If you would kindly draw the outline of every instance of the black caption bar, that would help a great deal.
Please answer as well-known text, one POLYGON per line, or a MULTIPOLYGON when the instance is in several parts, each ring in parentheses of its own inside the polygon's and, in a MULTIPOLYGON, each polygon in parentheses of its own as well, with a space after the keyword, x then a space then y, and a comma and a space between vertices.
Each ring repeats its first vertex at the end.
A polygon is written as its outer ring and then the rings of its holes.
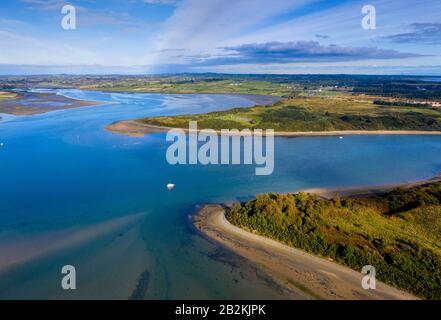
POLYGON ((142 315, 142 319, 302 319, 320 316, 354 319, 366 318, 368 316, 371 320, 381 319, 387 316, 399 317, 414 314, 421 316, 439 311, 441 306, 441 301, 258 301, 200 301, 0 301, 0 308, 2 312, 11 311, 14 315, 29 314, 33 318, 39 313, 46 316, 54 316, 60 319, 67 315, 72 319, 83 320, 85 315, 102 316, 108 316, 126 319, 128 314, 134 313, 142 315))

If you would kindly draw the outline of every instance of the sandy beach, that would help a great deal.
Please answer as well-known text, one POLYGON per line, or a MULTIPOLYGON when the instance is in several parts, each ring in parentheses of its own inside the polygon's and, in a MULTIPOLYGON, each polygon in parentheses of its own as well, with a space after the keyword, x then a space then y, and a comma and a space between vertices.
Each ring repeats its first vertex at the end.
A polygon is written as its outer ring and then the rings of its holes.
POLYGON ((205 205, 194 218, 194 223, 197 229, 210 239, 255 263, 278 283, 286 287, 289 291, 302 292, 304 299, 333 299, 374 300, 383 299, 400 300, 419 299, 413 295, 402 291, 377 281, 377 290, 366 290, 361 287, 362 274, 349 268, 323 258, 315 256, 267 238, 245 231, 231 224, 226 220, 224 207, 217 205, 205 205))
MULTIPOLYGON (((363 130, 350 130, 346 131, 332 131, 310 132, 275 132, 274 136, 283 137, 293 137, 336 136, 361 135, 441 135, 441 131, 426 131, 404 130, 379 130, 375 131, 363 130)), ((128 135, 134 137, 141 137, 147 134, 151 133, 166 132, 173 129, 172 127, 158 126, 144 124, 135 120, 127 120, 125 121, 121 121, 115 122, 107 126, 106 129, 111 132, 128 135)), ((189 132, 187 128, 182 128, 185 132, 189 132)))
POLYGON ((374 186, 361 187, 331 188, 316 188, 303 190, 303 192, 314 194, 326 198, 351 196, 356 197, 363 197, 390 192, 394 189, 398 188, 407 189, 419 186, 423 186, 428 184, 441 182, 441 173, 436 176, 428 179, 406 183, 393 184, 374 186))
POLYGON ((128 120, 126 121, 122 121, 116 122, 106 126, 106 130, 116 133, 124 134, 133 137, 142 137, 146 134, 151 133, 166 132, 172 128, 152 126, 143 124, 134 120, 128 120))

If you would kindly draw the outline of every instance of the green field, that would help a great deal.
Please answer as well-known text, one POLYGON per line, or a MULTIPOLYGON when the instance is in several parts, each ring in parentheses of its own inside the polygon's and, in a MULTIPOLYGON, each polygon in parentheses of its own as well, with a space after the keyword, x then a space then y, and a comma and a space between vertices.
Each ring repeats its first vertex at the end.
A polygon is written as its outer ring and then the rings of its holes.
POLYGON ((325 92, 303 93, 276 103, 271 106, 259 106, 248 108, 238 108, 226 111, 195 115, 188 115, 169 117, 146 118, 137 120, 146 124, 171 127, 187 128, 189 121, 194 120, 198 121, 198 128, 225 129, 230 129, 234 128, 241 129, 247 128, 272 129, 279 131, 299 132, 308 131, 361 130, 415 130, 436 131, 441 130, 441 109, 422 105, 410 106, 404 101, 400 104, 401 99, 395 99, 393 105, 378 105, 378 97, 334 92, 325 92))
POLYGON ((17 98, 18 95, 16 93, 6 92, 0 92, 0 101, 12 100, 13 99, 17 98))
POLYGON ((378 195, 367 198, 348 197, 344 198, 324 199, 317 196, 303 193, 291 194, 267 194, 258 196, 255 200, 233 206, 227 214, 227 219, 233 224, 252 232, 275 239, 297 248, 332 259, 360 271, 364 265, 372 265, 376 268, 377 278, 387 283, 406 290, 424 298, 433 299, 441 299, 441 182, 408 189, 398 189, 383 195, 378 195))
POLYGON ((234 93, 265 94, 285 97, 300 93, 309 93, 321 90, 396 98, 432 100, 441 100, 441 83, 437 81, 429 81, 423 76, 395 76, 365 75, 279 75, 263 74, 259 75, 253 74, 245 75, 206 73, 183 73, 181 74, 135 75, 46 75, 24 76, 8 76, 0 77, 0 91, 16 88, 40 87, 59 88, 76 88, 90 90, 125 92, 191 93, 234 93))
POLYGON ((135 82, 131 81, 123 81, 112 84, 90 85, 81 87, 84 89, 95 89, 103 91, 126 92, 141 92, 164 93, 225 93, 248 94, 256 94, 282 96, 290 94, 298 86, 292 85, 272 83, 267 81, 245 81, 223 80, 204 81, 182 80, 174 80, 162 81, 156 80, 135 82))

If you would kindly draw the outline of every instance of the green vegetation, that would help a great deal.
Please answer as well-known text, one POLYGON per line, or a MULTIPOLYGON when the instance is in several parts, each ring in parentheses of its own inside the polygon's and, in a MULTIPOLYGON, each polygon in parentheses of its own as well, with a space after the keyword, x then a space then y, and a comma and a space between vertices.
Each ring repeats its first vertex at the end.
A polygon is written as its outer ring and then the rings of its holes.
POLYGON ((271 129, 295 132, 306 131, 363 130, 417 130, 436 131, 441 130, 441 78, 432 77, 404 76, 331 75, 238 75, 205 73, 207 74, 130 75, 107 75, 103 76, 85 75, 70 75, 8 76, 0 77, 0 91, 16 88, 26 89, 30 87, 75 88, 79 89, 136 93, 141 92, 170 93, 216 93, 270 95, 285 98, 272 106, 262 106, 198 115, 141 119, 137 121, 148 124, 175 127, 187 127, 190 120, 197 120, 199 128, 228 129, 235 128, 239 129, 250 128, 271 129))
POLYGON ((390 101, 380 100, 376 100, 375 99, 374 104, 381 106, 393 106, 412 107, 417 107, 426 108, 431 106, 426 103, 413 103, 397 101, 390 101))
POLYGON ((363 93, 371 95, 377 95, 390 97, 420 99, 441 99, 441 84, 436 82, 430 83, 423 83, 411 80, 409 81, 393 81, 380 83, 376 82, 363 83, 354 87, 352 91, 356 93, 363 93))
POLYGON ((146 124, 162 126, 186 128, 190 120, 197 120, 199 128, 226 129, 236 128, 241 129, 247 128, 272 129, 279 131, 289 131, 293 132, 312 131, 357 130, 417 130, 436 131, 441 130, 441 109, 434 108, 430 105, 417 104, 412 106, 403 101, 395 100, 386 106, 376 103, 379 98, 362 95, 354 95, 343 93, 325 91, 312 94, 301 93, 276 103, 271 106, 259 106, 248 108, 238 108, 221 112, 215 112, 198 115, 188 115, 169 117, 146 118, 137 120, 146 124))
POLYGON ((375 265, 378 279, 428 299, 441 299, 441 182, 407 189, 397 189, 386 194, 362 198, 353 197, 326 199, 313 195, 303 193, 291 194, 267 194, 258 196, 255 200, 233 206, 227 214, 227 218, 232 224, 267 237, 272 238, 308 252, 331 258, 356 270, 360 271, 363 265, 375 265))
POLYGON ((11 100, 16 99, 18 95, 16 93, 8 92, 1 92, 0 90, 0 101, 11 100))
POLYGON ((280 81, 271 77, 261 76, 213 75, 181 74, 179 75, 123 76, 44 76, 14 77, 0 78, 0 88, 9 89, 19 87, 24 87, 35 86, 57 88, 77 88, 87 90, 94 90, 118 92, 141 92, 164 93, 224 93, 247 94, 260 94, 278 96, 285 96, 302 89, 302 85, 295 82, 280 81))
POLYGON ((185 80, 181 79, 173 81, 169 79, 167 81, 155 80, 147 81, 139 83, 133 82, 124 82, 100 87, 90 86, 84 87, 84 89, 96 89, 104 91, 127 92, 142 92, 165 93, 220 93, 243 94, 256 94, 280 96, 289 94, 293 89, 293 87, 264 81, 255 81, 251 82, 247 81, 221 80, 197 80, 189 79, 185 80))
POLYGON ((264 94, 280 96, 288 96, 301 92, 306 93, 321 90, 408 99, 441 99, 441 82, 439 77, 407 76, 351 75, 249 75, 217 74, 213 73, 195 74, 185 74, 149 75, 102 75, 98 76, 90 75, 57 75, 19 76, 6 76, 0 77, 0 89, 24 88, 33 86, 73 88, 108 91, 129 92, 191 93, 235 93, 264 94))

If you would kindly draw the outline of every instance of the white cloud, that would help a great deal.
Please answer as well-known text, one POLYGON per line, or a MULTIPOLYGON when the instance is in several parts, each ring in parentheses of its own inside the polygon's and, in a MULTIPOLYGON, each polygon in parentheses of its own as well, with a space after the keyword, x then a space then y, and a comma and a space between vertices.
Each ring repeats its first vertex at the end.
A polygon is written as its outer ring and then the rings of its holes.
MULTIPOLYGON (((166 23, 164 29, 160 34, 158 38, 158 50, 171 49, 179 48, 188 50, 190 55, 208 51, 214 52, 218 51, 217 47, 225 45, 230 38, 249 32, 255 32, 256 26, 275 16, 285 13, 290 10, 301 7, 305 4, 313 2, 315 0, 300 0, 296 1, 288 0, 279 0, 270 2, 266 0, 250 0, 246 1, 228 0, 184 0, 178 4, 173 16, 166 23)), ((171 62, 176 63, 176 57, 167 57, 167 55, 156 56, 151 57, 150 62, 171 62)))
MULTIPOLYGON (((192 65, 195 57, 201 59, 225 57, 225 48, 243 48, 243 44, 295 43, 319 40, 321 47, 328 48, 332 46, 359 49, 377 47, 385 51, 375 51, 382 54, 394 51, 429 55, 438 53, 437 48, 426 49, 424 45, 412 46, 407 43, 390 43, 380 40, 381 36, 406 33, 405 28, 413 23, 439 23, 440 1, 417 2, 413 0, 372 0, 368 3, 376 5, 378 30, 366 31, 361 28, 361 8, 365 0, 356 0, 334 5, 326 9, 319 6, 325 0, 129 0, 120 0, 127 6, 127 10, 121 8, 120 4, 104 9, 98 0, 20 0, 27 9, 40 9, 40 16, 48 13, 43 11, 52 11, 50 17, 58 27, 57 16, 62 5, 68 2, 81 5, 78 18, 79 29, 74 33, 63 35, 56 31, 46 34, 47 25, 32 26, 32 21, 21 22, 14 19, 18 16, 0 18, 0 63, 22 64, 67 64, 88 65, 99 64, 108 66, 115 65, 172 65, 184 68, 202 68, 192 65), (156 10, 165 16, 174 10, 172 16, 165 21, 159 19, 152 21, 150 16, 142 17, 133 9, 140 5, 153 16, 156 10), (313 4, 310 15, 303 7, 313 4), (68 38, 72 42, 66 42, 63 38, 68 38), (167 4, 168 8, 159 7, 167 4)), ((441 57, 393 59, 387 61, 387 65, 411 65, 441 64, 441 57)), ((275 55, 271 53, 264 65, 260 64, 267 71, 275 55)), ((368 66, 370 62, 359 60, 355 63, 360 67, 368 66)), ((346 58, 334 67, 351 65, 346 58)), ((256 64, 249 70, 257 70, 259 64, 257 59, 248 64, 256 64)), ((279 61, 276 70, 292 62, 279 61)), ((215 70, 216 66, 211 66, 207 71, 215 70)))
POLYGON ((178 0, 144 0, 142 1, 148 4, 161 5, 174 5, 178 3, 180 1, 178 0))
POLYGON ((68 4, 68 0, 22 0, 20 1, 28 5, 30 9, 37 9, 47 11, 60 10, 61 12, 61 8, 65 5, 68 4))
MULTIPOLYGON (((358 0, 344 3, 321 10, 315 10, 310 14, 294 14, 307 5, 318 1, 311 0, 282 0, 269 2, 264 0, 234 1, 224 0, 185 0, 177 6, 174 14, 168 21, 158 40, 158 54, 152 54, 144 61, 151 64, 169 63, 188 64, 196 57, 219 57, 221 62, 223 56, 222 47, 237 47, 247 43, 289 42, 310 41, 318 34, 325 34, 329 37, 319 40, 324 46, 335 45, 342 47, 364 48, 382 46, 372 54, 397 51, 431 55, 432 51, 419 50, 414 48, 383 44, 376 42, 380 35, 389 33, 419 19, 429 22, 434 20, 441 9, 441 1, 435 5, 433 1, 416 4, 414 0, 404 0, 400 2, 389 0, 373 0, 369 2, 376 6, 378 17, 378 29, 374 31, 366 31, 361 26, 362 15, 361 10, 366 1, 358 0), (164 49, 184 49, 180 54, 163 54, 164 49), (294 13, 290 20, 278 19, 278 15, 285 15, 290 12, 294 13)), ((405 60, 395 59, 400 65, 411 65, 425 63, 441 62, 437 57, 416 57, 405 60)), ((340 63, 344 67, 345 60, 340 63)), ((360 60, 359 65, 365 64, 360 60)))
POLYGON ((95 53, 86 50, 80 49, 67 43, 53 43, 43 39, 24 36, 11 32, 0 30, 0 64, 40 64, 44 65, 69 64, 79 63, 90 64, 99 63, 99 59, 95 53))

